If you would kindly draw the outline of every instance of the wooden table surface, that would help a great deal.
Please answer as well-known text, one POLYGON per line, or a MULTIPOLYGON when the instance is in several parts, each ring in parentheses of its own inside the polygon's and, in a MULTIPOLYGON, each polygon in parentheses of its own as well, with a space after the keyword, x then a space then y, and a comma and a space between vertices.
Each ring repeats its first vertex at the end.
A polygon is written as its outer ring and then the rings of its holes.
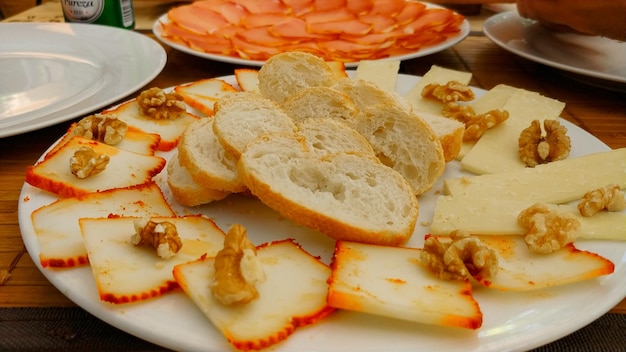
MULTIPOLYGON (((626 94, 622 91, 609 90, 584 83, 585 78, 575 76, 520 58, 505 51, 494 44, 480 32, 480 22, 487 14, 483 11, 482 16, 470 17, 473 30, 469 37, 454 47, 433 55, 402 62, 401 72, 418 75, 422 75, 434 64, 454 69, 468 71, 473 74, 472 85, 486 90, 502 83, 538 92, 567 103, 562 117, 579 126, 612 148, 626 147, 626 94)), ((25 169, 36 161, 46 149, 64 133, 71 121, 36 131, 0 139, 0 307, 28 307, 73 306, 74 304, 49 283, 36 267, 23 244, 18 223, 17 202, 24 179, 25 169)), ((232 74, 235 66, 203 59, 166 47, 168 59, 165 69, 145 87, 168 87, 205 78, 232 74)), ((610 312, 626 314, 626 299, 613 308, 610 312)), ((151 37, 150 32, 144 31, 138 30, 151 37)), ((135 97, 138 91, 125 99, 135 97)))

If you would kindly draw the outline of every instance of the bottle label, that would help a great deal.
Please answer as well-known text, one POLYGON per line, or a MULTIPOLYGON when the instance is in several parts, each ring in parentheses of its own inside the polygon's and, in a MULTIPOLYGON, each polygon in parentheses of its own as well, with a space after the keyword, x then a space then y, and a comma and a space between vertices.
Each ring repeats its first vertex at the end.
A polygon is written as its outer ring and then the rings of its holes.
POLYGON ((120 6, 121 5, 122 17, 123 27, 127 27, 132 25, 134 21, 134 14, 132 0, 121 0, 120 6))
POLYGON ((92 23, 100 17, 104 8, 104 0, 62 0, 63 10, 66 17, 68 19, 72 22, 77 22, 92 23))

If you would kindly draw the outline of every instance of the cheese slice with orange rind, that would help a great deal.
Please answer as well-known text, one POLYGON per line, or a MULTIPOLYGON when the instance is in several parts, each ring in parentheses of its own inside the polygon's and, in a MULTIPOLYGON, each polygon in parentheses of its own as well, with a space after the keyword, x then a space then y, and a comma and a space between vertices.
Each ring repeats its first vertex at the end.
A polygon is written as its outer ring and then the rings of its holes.
POLYGON ((448 281, 437 278, 419 264, 420 249, 372 245, 354 242, 337 241, 331 266, 332 274, 329 279, 328 304, 332 307, 426 324, 473 329, 479 328, 482 323, 482 313, 477 301, 472 297, 472 288, 469 281, 448 281))
POLYGON ((97 192, 115 188, 122 188, 149 182, 165 167, 166 161, 161 157, 130 152, 99 142, 80 137, 74 137, 61 147, 54 153, 49 155, 40 162, 28 168, 26 172, 25 181, 31 185, 42 189, 64 198, 84 195, 88 193, 97 192), (89 147, 97 154, 109 157, 109 161, 103 171, 84 178, 79 178, 72 173, 70 166, 70 160, 81 147, 89 147))
POLYGON ((239 68, 234 70, 235 77, 238 84, 242 91, 255 92, 259 92, 258 83, 259 85, 258 78, 258 70, 254 69, 246 68, 239 68))
POLYGON ((174 119, 154 119, 141 115, 139 111, 139 106, 136 99, 134 99, 121 104, 115 108, 110 110, 106 110, 101 113, 106 114, 115 114, 119 120, 126 122, 130 130, 135 129, 147 133, 158 134, 161 138, 158 146, 158 150, 163 151, 169 151, 176 147, 183 131, 191 123, 200 118, 188 112, 181 117, 174 119))
POLYGON ((551 254, 538 254, 531 251, 527 246, 522 236, 477 236, 483 244, 496 251, 499 261, 499 269, 496 275, 488 280, 482 280, 478 283, 490 288, 511 291, 527 291, 569 284, 592 279, 613 273, 614 269, 614 263, 607 259, 595 253, 576 249, 574 245, 570 244, 551 254))
POLYGON ((136 246, 130 241, 135 232, 134 223, 138 218, 132 217, 106 218, 79 218, 79 224, 101 300, 115 304, 135 302, 159 296, 178 287, 172 272, 175 265, 195 260, 205 255, 214 256, 223 246, 224 234, 208 217, 190 215, 183 217, 151 217, 150 220, 156 223, 168 222, 174 225, 183 245, 173 257, 166 259, 160 258, 154 248, 145 246, 136 246))
POLYGON ((201 112, 207 116, 213 115, 214 111, 214 105, 217 100, 226 94, 239 91, 239 90, 230 84, 220 79, 214 78, 207 79, 204 79, 187 84, 176 86, 173 90, 184 97, 184 101, 190 106, 201 112))
POLYGON ((266 279, 255 286, 259 294, 259 298, 244 305, 229 306, 223 305, 214 298, 209 288, 214 276, 214 257, 178 265, 174 269, 174 277, 187 294, 214 325, 237 350, 256 350, 266 348, 287 339, 299 327, 315 323, 329 315, 334 309, 327 306, 326 295, 328 287, 326 280, 330 274, 330 268, 303 250, 299 245, 290 240, 283 240, 257 247, 257 256, 265 273, 266 279))
MULTIPOLYGON (((154 155, 160 140, 160 136, 156 134, 150 134, 135 130, 129 130, 125 135, 123 140, 113 146, 117 148, 128 151, 148 155, 154 155)), ((61 140, 57 143, 54 146, 48 153, 47 151, 45 158, 54 153, 75 136, 74 133, 77 123, 73 123, 68 130, 63 136, 61 140)))
POLYGON ((175 216, 173 211, 156 183, 149 183, 132 187, 115 189, 107 191, 87 194, 81 197, 63 198, 45 206, 40 207, 31 214, 31 219, 40 247, 39 259, 43 267, 73 267, 88 264, 87 252, 81 234, 78 219, 86 218, 130 216, 144 217, 161 215, 162 216, 175 216))

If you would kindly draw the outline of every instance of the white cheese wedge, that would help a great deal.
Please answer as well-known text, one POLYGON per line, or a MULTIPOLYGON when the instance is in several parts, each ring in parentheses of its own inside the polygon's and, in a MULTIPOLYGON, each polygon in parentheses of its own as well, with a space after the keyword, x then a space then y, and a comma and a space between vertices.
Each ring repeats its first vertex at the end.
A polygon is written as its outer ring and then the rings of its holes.
POLYGON ((470 177, 450 178, 444 180, 444 191, 446 195, 463 196, 476 199, 483 198, 515 199, 560 204, 580 199, 587 192, 611 184, 618 184, 622 189, 626 187, 626 148, 585 155, 580 157, 572 158, 515 171, 495 174, 488 174, 470 177))
MULTIPOLYGON (((518 224, 517 218, 521 211, 533 205, 535 202, 528 200, 518 200, 490 198, 483 197, 477 198, 462 196, 458 197, 446 196, 439 196, 436 203, 430 230, 433 235, 447 235, 454 230, 464 230, 476 235, 523 235, 527 231, 518 224)), ((571 204, 557 205, 553 204, 549 206, 558 212, 571 214, 577 218, 581 225, 580 238, 593 239, 620 240, 626 240, 626 212, 601 212, 589 217, 585 217, 580 214, 575 203, 571 204)))
POLYGON ((566 105, 562 102, 543 96, 538 93, 518 89, 501 108, 509 113, 509 118, 499 125, 485 132, 470 151, 461 159, 461 166, 468 171, 479 174, 504 172, 522 169, 526 166, 520 159, 518 153, 518 140, 522 130, 528 127, 533 120, 557 119, 566 105))
POLYGON ((421 266, 419 261, 420 249, 398 247, 380 246, 353 242, 337 241, 332 266, 333 272, 329 279, 328 304, 332 307, 427 324, 476 329, 482 324, 482 314, 478 305, 471 294, 471 284, 467 282, 442 280, 430 273, 426 268, 421 266))
MULTIPOLYGON (((470 104, 476 114, 483 114, 489 111, 501 109, 515 92, 520 89, 507 85, 501 84, 494 87, 470 104)), ((477 142, 472 141, 470 142, 463 142, 459 153, 456 158, 458 160, 462 160, 470 151, 477 142)))
POLYGON ((400 60, 365 60, 360 62, 356 70, 354 78, 356 80, 365 80, 373 83, 382 89, 392 92, 396 91, 397 76, 400 65, 400 60))
POLYGON ((405 97, 411 105, 414 111, 421 111, 428 112, 440 115, 443 107, 443 103, 433 99, 424 99, 421 94, 424 87, 429 84, 445 84, 451 81, 456 81, 464 85, 468 85, 472 77, 471 73, 444 68, 439 66, 433 65, 430 69, 409 92, 405 97))

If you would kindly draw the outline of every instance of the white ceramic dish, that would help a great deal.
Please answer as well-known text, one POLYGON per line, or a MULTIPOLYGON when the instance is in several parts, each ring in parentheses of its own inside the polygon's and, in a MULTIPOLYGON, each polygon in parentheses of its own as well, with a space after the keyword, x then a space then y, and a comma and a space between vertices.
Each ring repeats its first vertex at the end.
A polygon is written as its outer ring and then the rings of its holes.
MULTIPOLYGON (((626 242, 580 241, 578 247, 596 252, 615 262, 615 274, 581 283, 526 293, 502 292, 481 288, 474 289, 474 294, 484 314, 483 326, 475 331, 430 326, 344 311, 338 311, 316 325, 300 328, 285 341, 270 349, 275 351, 413 351, 417 346, 424 351, 518 351, 527 350, 556 340, 590 323, 611 309, 626 296, 626 285, 622 284, 626 273, 626 242)), ((55 200, 50 194, 25 184, 20 195, 18 209, 20 226, 25 244, 34 261, 49 281, 74 302, 105 322, 136 336, 173 350, 204 351, 220 351, 231 350, 230 346, 220 334, 182 291, 171 292, 162 297, 133 304, 114 305, 100 302, 90 267, 60 270, 42 269, 38 261, 39 245, 30 217, 32 211, 55 200)), ((178 214, 203 213, 213 218, 222 229, 227 229, 235 222, 245 225, 251 240, 257 245, 268 241, 287 237, 296 239, 306 250, 328 263, 332 254, 335 241, 286 220, 254 199, 234 197, 193 209, 178 207, 167 187, 164 172, 155 178, 178 214)), ((429 230, 425 224, 432 218, 435 199, 442 186, 441 180, 430 192, 420 197, 420 216, 414 235, 408 244, 412 247, 422 247, 424 234, 429 230)), ((602 142, 569 122, 563 121, 573 142, 571 157, 609 149, 602 142)), ((418 81, 420 77, 399 75, 398 93, 406 93, 418 81)), ((450 162, 443 178, 465 175, 457 162, 450 162)), ((235 85, 233 75, 223 78, 235 85)), ((172 157, 170 152, 160 154, 167 158, 172 157)), ((476 88, 477 96, 485 93, 476 88)))
POLYGON ((516 10, 497 14, 486 20, 483 26, 484 33, 495 43, 504 49, 527 59, 572 73, 619 83, 626 83, 626 42, 620 42, 605 38, 566 33, 557 33, 546 30, 536 22, 520 17, 516 10))
MULTIPOLYGON (((211 60, 241 65, 256 66, 261 66, 265 61, 258 61, 223 55, 207 53, 195 50, 167 38, 163 37, 162 32, 161 23, 170 23, 167 14, 163 14, 153 25, 153 32, 157 39, 170 46, 180 51, 196 56, 211 60)), ((406 60, 425 56, 442 51, 455 45, 469 35, 470 29, 469 21, 464 20, 460 28, 460 32, 456 35, 449 38, 445 41, 435 45, 422 48, 414 52, 404 55, 390 57, 380 60, 406 60)), ((345 63, 345 67, 352 68, 358 66, 358 62, 345 63)), ((440 7, 436 5, 428 4, 428 7, 440 7)))
POLYGON ((85 24, 47 23, 0 23, 0 138, 34 130, 87 114, 117 101, 138 90, 157 76, 165 65, 167 58, 165 51, 159 43, 144 35, 131 31, 108 26, 85 24))

